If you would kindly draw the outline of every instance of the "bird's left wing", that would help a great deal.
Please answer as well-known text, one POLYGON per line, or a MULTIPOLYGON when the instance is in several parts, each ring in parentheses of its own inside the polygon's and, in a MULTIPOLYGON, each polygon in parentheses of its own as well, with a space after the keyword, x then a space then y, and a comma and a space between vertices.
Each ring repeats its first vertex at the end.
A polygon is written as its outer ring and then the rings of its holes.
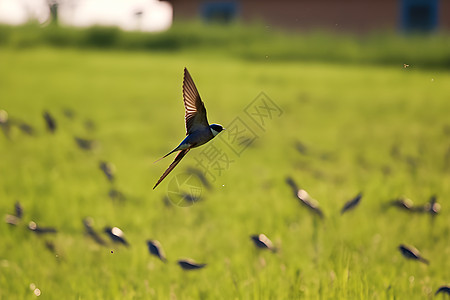
POLYGON ((199 129, 202 129, 209 126, 207 119, 206 109, 202 100, 201 99, 197 89, 192 78, 189 73, 185 67, 184 71, 183 88, 183 97, 185 108, 185 112, 186 134, 187 135, 199 129))
POLYGON ((186 150, 181 150, 177 155, 174 160, 168 168, 159 179, 158 181, 153 188, 154 189, 158 186, 167 175, 174 169, 184 156, 188 153, 190 149, 184 149, 186 150))

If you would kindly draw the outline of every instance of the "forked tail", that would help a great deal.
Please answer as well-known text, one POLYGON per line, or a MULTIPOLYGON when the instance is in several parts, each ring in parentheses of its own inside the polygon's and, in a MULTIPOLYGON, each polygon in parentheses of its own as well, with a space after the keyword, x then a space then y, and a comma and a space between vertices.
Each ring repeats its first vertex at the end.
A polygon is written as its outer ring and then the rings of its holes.
POLYGON ((174 160, 168 168, 163 174, 157 182, 153 188, 154 190, 161 182, 176 166, 181 160, 189 151, 190 150, 189 148, 187 149, 181 150, 177 155, 174 160))
POLYGON ((177 151, 175 148, 174 150, 173 150, 162 157, 153 162, 153 163, 157 163, 158 162, 171 154, 177 151))

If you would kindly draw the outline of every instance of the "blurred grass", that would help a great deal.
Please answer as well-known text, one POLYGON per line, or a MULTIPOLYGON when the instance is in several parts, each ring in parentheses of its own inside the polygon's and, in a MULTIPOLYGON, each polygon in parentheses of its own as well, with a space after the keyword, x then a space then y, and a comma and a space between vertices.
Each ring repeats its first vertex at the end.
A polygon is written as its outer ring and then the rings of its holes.
POLYGON ((0 109, 35 126, 37 133, 32 138, 13 129, 10 141, 0 134, 0 212, 12 213, 14 201, 19 200, 25 207, 24 223, 33 220, 44 226, 56 226, 60 231, 55 237, 39 238, 22 226, 15 228, 0 223, 2 242, 0 250, 0 299, 31 298, 30 283, 35 283, 45 298, 119 299, 152 298, 207 299, 292 298, 321 299, 420 299, 431 296, 438 286, 448 281, 450 242, 449 210, 450 182, 449 148, 450 75, 447 71, 425 69, 415 66, 366 66, 277 60, 270 56, 262 61, 224 55, 219 51, 181 51, 168 53, 149 51, 105 51, 97 49, 49 48, 44 46, 19 48, 10 46, 0 50, 0 109), (201 149, 194 150, 154 192, 151 188, 171 160, 166 159, 154 165, 153 161, 174 147, 184 137, 183 108, 181 97, 182 68, 189 68, 208 110, 208 120, 227 126, 262 90, 283 109, 284 115, 270 122, 254 146, 248 149, 215 183, 212 191, 205 191, 205 200, 187 208, 166 207, 162 201, 171 178, 194 162, 201 149), (106 225, 122 227, 131 245, 129 249, 117 246, 100 247, 83 235, 81 218, 92 216, 99 231, 106 225), (425 203, 431 194, 437 194, 443 212, 433 220, 428 215, 411 215, 392 209, 385 212, 381 208, 384 202, 401 195, 411 197, 416 204, 425 203), (316 220, 294 199, 284 180, 289 174, 319 202, 326 216, 324 222, 316 220), (98 160, 109 160, 118 167, 117 186, 128 198, 123 204, 112 201, 106 196, 110 186, 98 168, 98 160), (248 235, 264 232, 281 249, 277 254, 255 251, 248 235), (432 262, 429 266, 405 260, 396 248, 401 243, 413 244, 432 262), (166 266, 148 255, 145 242, 148 237, 160 240, 170 261, 166 266), (209 264, 203 271, 183 273, 175 263, 177 258, 190 257, 209 264), (77 148, 73 140, 73 135, 98 139, 102 146, 96 152, 85 152, 77 148), (364 193, 361 205, 347 215, 339 216, 340 206, 360 191, 364 193), (45 108, 56 117, 59 128, 54 136, 46 132, 41 114, 45 108), (45 249, 44 239, 54 240, 60 259, 45 249), (306 156, 297 152, 294 145, 297 139, 309 148, 306 156), (61 110, 68 107, 77 113, 72 121, 64 117, 61 110), (97 128, 90 132, 82 124, 87 119, 94 119, 97 128), (390 154, 395 147, 399 156, 390 154))
POLYGON ((84 29, 50 26, 43 27, 33 24, 17 27, 0 26, 0 45, 4 47, 23 48, 47 45, 61 47, 94 48, 128 50, 167 51, 215 52, 245 59, 260 61, 269 59, 287 61, 315 61, 362 64, 400 65, 407 64, 423 68, 438 69, 450 69, 450 36, 445 32, 428 35, 404 35, 394 32, 375 32, 362 36, 341 33, 323 32, 299 33, 287 32, 261 24, 245 25, 238 23, 227 26, 222 26, 197 22, 175 23, 167 32, 157 33, 123 32, 116 28, 93 27, 84 29))

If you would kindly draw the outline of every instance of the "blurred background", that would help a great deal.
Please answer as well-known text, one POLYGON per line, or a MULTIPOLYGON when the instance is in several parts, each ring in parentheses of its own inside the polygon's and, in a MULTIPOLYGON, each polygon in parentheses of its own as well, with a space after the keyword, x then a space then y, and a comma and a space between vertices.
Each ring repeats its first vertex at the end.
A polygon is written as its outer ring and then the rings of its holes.
POLYGON ((216 22, 229 23, 237 20, 247 22, 262 21, 266 24, 292 30, 326 29, 335 32, 347 31, 361 33, 365 33, 375 30, 396 30, 428 32, 438 30, 448 30, 450 26, 450 9, 447 1, 437 0, 423 0, 371 1, 321 1, 208 1, 170 1, 142 0, 126 1, 116 0, 112 1, 98 0, 87 1, 83 0, 18 0, 1 0, 0 5, 0 22, 13 25, 24 24, 36 19, 39 23, 56 22, 69 26, 83 27, 95 25, 110 26, 117 26, 124 30, 160 31, 169 29, 173 21, 188 20, 199 18, 208 22, 216 22))
POLYGON ((211 46, 211 51, 229 54, 245 58, 264 59, 268 56, 272 59, 333 61, 388 64, 413 64, 417 66, 446 68, 450 66, 448 33, 450 28, 450 5, 448 1, 436 0, 364 1, 268 1, 137 1, 67 0, 63 1, 49 0, 0 0, 0 41, 0 45, 16 47, 31 47, 44 44, 61 47, 87 48, 85 47, 134 50, 169 50, 204 49, 211 46))

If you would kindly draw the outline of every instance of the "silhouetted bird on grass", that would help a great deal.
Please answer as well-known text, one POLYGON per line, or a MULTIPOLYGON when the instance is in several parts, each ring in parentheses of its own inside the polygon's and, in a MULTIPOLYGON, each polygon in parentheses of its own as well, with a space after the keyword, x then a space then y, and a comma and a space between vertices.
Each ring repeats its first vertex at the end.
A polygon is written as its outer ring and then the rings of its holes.
POLYGON ((345 204, 341 210, 341 215, 348 211, 353 209, 359 204, 362 197, 362 193, 359 193, 357 196, 345 203, 345 204))
POLYGON ((438 214, 441 208, 439 203, 437 203, 437 198, 434 194, 432 197, 431 195, 429 202, 425 204, 420 206, 416 206, 411 208, 414 212, 424 213, 428 213, 432 215, 433 216, 438 214))
POLYGON ((120 191, 114 188, 111 188, 108 193, 108 195, 111 199, 111 200, 115 201, 116 200, 122 202, 126 200, 126 198, 124 194, 120 191))
POLYGON ((291 177, 287 177, 286 179, 286 183, 291 187, 293 195, 297 198, 297 195, 299 188, 292 178, 291 177))
POLYGON ((52 133, 54 133, 57 127, 56 122, 53 116, 52 117, 48 111, 44 111, 43 114, 44 119, 46 124, 47 129, 52 133))
POLYGON ((387 204, 388 207, 396 207, 404 210, 413 211, 413 201, 407 198, 401 197, 402 198, 395 199, 393 200, 388 203, 387 204))
POLYGON ((99 167, 103 172, 109 181, 114 181, 115 176, 115 172, 116 168, 115 167, 112 163, 104 161, 100 161, 99 166, 99 167))
POLYGON ((84 122, 84 126, 86 130, 91 132, 95 130, 96 128, 95 122, 94 121, 90 119, 86 119, 84 122))
POLYGON ((250 237, 253 242, 255 246, 261 249, 267 249, 273 251, 271 252, 276 252, 276 249, 273 244, 271 240, 264 234, 261 234, 257 235, 251 235, 250 237))
POLYGON ((311 197, 309 195, 305 190, 301 189, 299 189, 297 185, 292 178, 288 177, 286 180, 286 182, 292 189, 294 196, 304 205, 309 209, 323 219, 324 215, 322 211, 319 207, 319 205, 317 201, 311 197))
POLYGON ((177 262, 182 269, 185 270, 195 270, 200 269, 205 267, 207 265, 204 263, 196 263, 194 260, 190 259, 181 259, 183 260, 178 260, 178 262, 177 262))
POLYGON ((69 119, 71 120, 75 117, 75 113, 72 109, 68 108, 64 108, 63 111, 64 116, 69 119))
POLYGON ((20 223, 20 219, 14 215, 6 214, 5 217, 5 222, 10 225, 15 226, 16 226, 20 223))
POLYGON ((5 222, 10 225, 14 225, 15 226, 19 224, 23 215, 23 209, 21 205, 17 200, 14 206, 15 210, 15 215, 7 214, 6 214, 5 218, 5 222))
POLYGON ((165 254, 159 241, 155 240, 147 240, 147 242, 146 242, 150 253, 155 256, 159 258, 161 261, 165 262, 167 261, 166 258, 165 254))
POLYGON ((125 238, 123 231, 117 227, 106 227, 104 230, 105 233, 110 237, 112 241, 116 243, 120 243, 126 246, 130 246, 129 245, 125 238))
POLYGON ((319 205, 317 201, 309 196, 309 195, 305 190, 301 189, 300 189, 297 194, 298 198, 301 202, 302 203, 313 212, 317 214, 319 217, 323 218, 324 216, 322 211, 319 207, 319 205))
POLYGON ((297 151, 303 155, 307 155, 308 154, 308 150, 306 146, 307 145, 305 145, 301 142, 297 140, 296 142, 295 140, 295 147, 297 151))
POLYGON ((424 207, 424 211, 431 214, 432 215, 437 215, 440 211, 441 207, 439 203, 437 203, 437 197, 438 196, 434 195, 430 197, 429 203, 427 203, 424 207))
POLYGON ((86 150, 92 150, 98 147, 99 144, 98 141, 94 140, 80 138, 78 137, 74 137, 75 140, 77 144, 81 149, 86 150))
POLYGON ((57 233, 57 231, 55 228, 51 227, 44 227, 38 226, 34 221, 30 221, 28 225, 28 229, 36 233, 37 234, 44 234, 53 233, 57 233))
POLYGON ((6 138, 7 137, 9 140, 10 136, 10 124, 8 116, 8 113, 4 110, 0 110, 0 126, 6 138))
POLYGON ((34 129, 32 126, 22 121, 16 120, 15 120, 13 124, 17 126, 22 132, 27 134, 31 136, 34 135, 35 130, 34 129))
POLYGON ((169 207, 173 206, 172 205, 172 203, 169 197, 168 196, 164 196, 162 199, 162 201, 164 205, 164 206, 169 207))
POLYGON ((34 130, 32 126, 22 121, 15 118, 14 119, 9 117, 8 113, 4 110, 0 110, 0 126, 6 137, 9 138, 10 129, 12 126, 16 126, 20 131, 29 135, 33 135, 34 134, 34 130))
POLYGON ((23 208, 19 201, 16 201, 15 206, 15 212, 16 218, 17 216, 20 220, 23 216, 23 208))
POLYGON ((93 225, 93 219, 88 217, 83 219, 83 223, 86 233, 96 242, 101 245, 106 245, 106 243, 102 237, 94 230, 93 225))
POLYGON ((435 294, 435 295, 439 295, 437 294, 441 293, 445 294, 450 295, 450 286, 446 285, 439 287, 435 294))
POLYGON ((420 261, 426 264, 429 264, 429 261, 421 256, 419 251, 415 248, 414 247, 410 247, 403 245, 401 245, 398 247, 404 257, 410 259, 420 261))
POLYGON ((54 254, 56 254, 56 247, 54 243, 48 240, 45 240, 45 245, 48 250, 54 254))

